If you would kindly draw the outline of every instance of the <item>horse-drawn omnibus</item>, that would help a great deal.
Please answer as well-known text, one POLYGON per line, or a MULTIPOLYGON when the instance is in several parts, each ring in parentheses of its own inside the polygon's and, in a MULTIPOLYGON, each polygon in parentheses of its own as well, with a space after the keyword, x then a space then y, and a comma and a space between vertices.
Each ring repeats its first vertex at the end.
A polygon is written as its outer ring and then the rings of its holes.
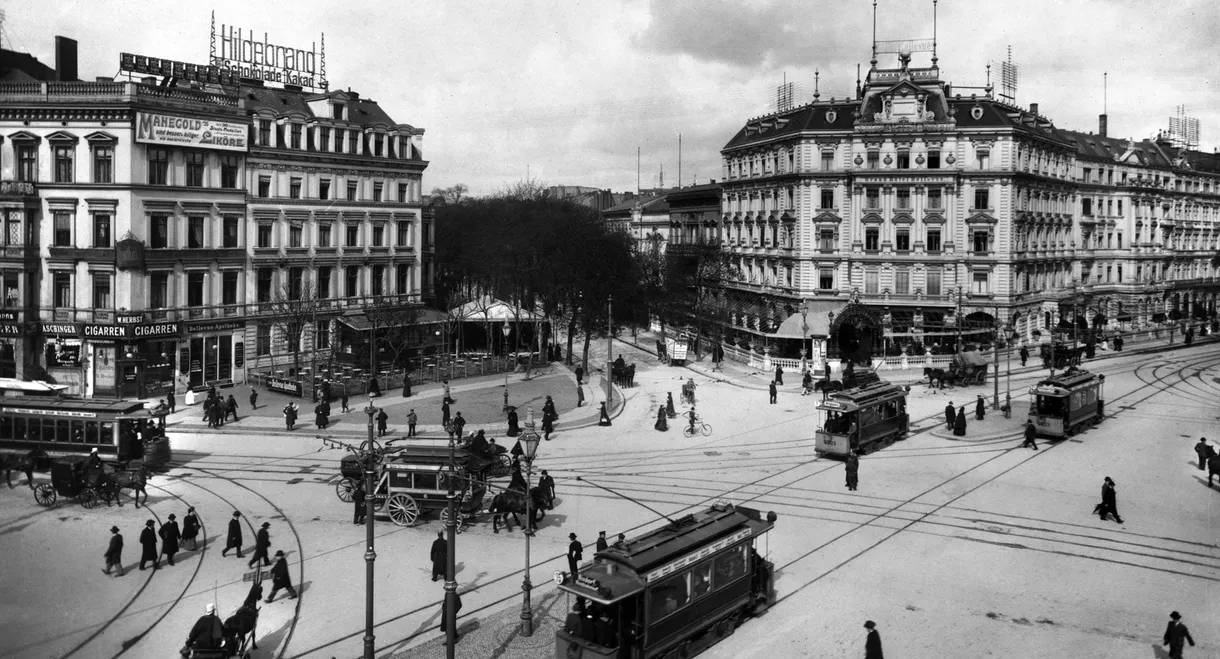
POLYGON ((143 466, 154 469, 165 466, 173 457, 163 426, 158 420, 163 414, 149 412, 141 401, 59 398, 25 396, 0 399, 0 452, 47 455, 53 457, 88 455, 95 447, 102 458, 122 462, 143 461, 143 466))
POLYGON ((817 407, 826 413, 826 420, 822 428, 816 429, 816 453, 845 456, 851 451, 866 453, 889 445, 898 440, 904 439, 908 431, 909 419, 905 404, 908 388, 883 381, 879 381, 864 386, 833 393, 817 407))
POLYGON ((720 502, 703 511, 674 520, 660 528, 595 554, 592 564, 580 568, 578 576, 566 575, 558 588, 578 597, 564 627, 556 632, 556 658, 609 659, 683 658, 693 656, 732 633, 740 623, 774 605, 773 564, 761 555, 758 540, 773 528, 777 515, 720 502))
POLYGON ((1044 379, 1030 389, 1031 399, 1029 418, 1034 424, 1039 435, 1063 438, 1072 435, 1083 426, 1101 422, 1104 417, 1104 376, 1070 366, 1066 372, 1044 379))

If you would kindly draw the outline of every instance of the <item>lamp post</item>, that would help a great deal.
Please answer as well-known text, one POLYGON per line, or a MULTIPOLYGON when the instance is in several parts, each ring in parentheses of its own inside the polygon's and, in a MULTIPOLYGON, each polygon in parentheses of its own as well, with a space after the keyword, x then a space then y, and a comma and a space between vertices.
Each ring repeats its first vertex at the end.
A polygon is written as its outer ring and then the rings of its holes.
POLYGON ((956 287, 957 292, 955 317, 956 331, 956 335, 955 354, 962 351, 961 336, 961 317, 963 290, 961 286, 956 287))
POLYGON ((1004 329, 1007 341, 1006 374, 1006 404, 1011 410, 1011 345, 1018 335, 1014 325, 1010 324, 1004 329))
MULTIPOLYGON (((808 307, 806 302, 802 301, 800 308, 800 312, 802 317, 802 329, 801 352, 804 353, 805 349, 805 340, 809 338, 809 329, 807 321, 808 307)), ((809 345, 809 355, 812 356, 812 344, 809 345)), ((801 355, 804 359, 804 354, 801 355)))
POLYGON ((508 377, 509 373, 508 362, 508 340, 511 330, 507 318, 502 327, 503 343, 506 360, 504 389, 503 398, 503 412, 508 413, 508 377))
POLYGON ((531 505, 530 488, 532 473, 532 465, 539 443, 540 437, 535 428, 531 405, 528 409, 528 414, 524 432, 519 436, 524 449, 524 456, 526 463, 526 516, 527 520, 525 534, 525 569, 522 587, 523 593, 523 601, 520 615, 521 623, 521 635, 525 637, 531 636, 533 631, 533 617, 531 603, 531 594, 532 586, 530 578, 530 545, 531 539, 534 534, 531 505))
POLYGON ((447 514, 445 522, 446 536, 446 573, 444 603, 442 613, 446 629, 446 659, 455 659, 456 635, 456 534, 457 514, 455 483, 457 476, 455 472, 455 458, 456 439, 454 434, 450 434, 448 446, 449 452, 447 488, 447 514))
POLYGON ((826 371, 824 376, 826 380, 830 380, 831 375, 829 361, 829 351, 833 328, 833 323, 835 316, 835 312, 831 311, 828 314, 828 327, 826 343, 824 354, 824 358, 826 365, 826 371))

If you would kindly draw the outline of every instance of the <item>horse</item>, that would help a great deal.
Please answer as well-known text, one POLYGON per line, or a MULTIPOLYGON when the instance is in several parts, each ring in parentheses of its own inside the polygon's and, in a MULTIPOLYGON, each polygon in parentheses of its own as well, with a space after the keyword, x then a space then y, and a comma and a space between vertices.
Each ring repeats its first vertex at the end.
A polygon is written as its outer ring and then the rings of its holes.
POLYGON ((142 466, 137 470, 117 470, 109 477, 115 488, 116 501, 124 489, 132 490, 132 497, 137 508, 141 505, 139 495, 143 493, 145 504, 148 498, 146 487, 148 476, 148 469, 142 466))
MULTIPOLYGON (((225 640, 224 648, 229 656, 236 656, 245 649, 245 643, 249 640, 251 650, 259 649, 256 642, 256 627, 260 609, 253 605, 248 603, 242 606, 231 616, 224 621, 223 625, 225 640)), ((257 586, 261 591, 261 586, 257 586)))
POLYGON ((1208 484, 1211 488, 1213 477, 1220 476, 1220 456, 1212 456, 1207 460, 1208 470, 1208 484))
MULTIPOLYGON (((493 524, 493 532, 498 534, 499 525, 502 520, 507 530, 511 531, 513 521, 522 526, 517 513, 526 513, 526 502, 524 493, 517 489, 508 489, 494 496, 488 508, 488 512, 492 514, 493 524), (511 521, 507 517, 511 514, 511 521)), ((535 530, 537 525, 545 516, 547 508, 547 499, 540 486, 530 487, 530 508, 534 519, 530 519, 530 531, 535 530)))
POLYGON ((927 378, 929 387, 935 386, 939 389, 944 387, 947 381, 951 383, 952 379, 951 374, 939 368, 925 367, 923 370, 924 377, 927 378))
POLYGON ((814 381, 814 391, 820 391, 824 402, 827 398, 829 393, 835 392, 843 390, 844 386, 842 381, 838 381, 826 379, 814 381))
POLYGON ((12 481, 11 471, 16 470, 24 472, 27 478, 27 486, 33 489, 33 473, 37 468, 39 460, 47 457, 45 452, 35 449, 25 454, 7 453, 0 453, 0 469, 4 469, 7 486, 12 490, 15 486, 12 481))

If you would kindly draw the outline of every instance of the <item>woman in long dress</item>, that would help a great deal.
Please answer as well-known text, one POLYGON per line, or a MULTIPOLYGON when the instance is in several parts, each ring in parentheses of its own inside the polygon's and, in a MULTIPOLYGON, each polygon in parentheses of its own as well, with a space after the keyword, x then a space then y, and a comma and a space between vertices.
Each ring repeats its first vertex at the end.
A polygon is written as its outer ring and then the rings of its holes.
POLYGON ((665 406, 659 407, 656 423, 654 426, 655 430, 660 431, 668 431, 667 420, 667 411, 665 406))

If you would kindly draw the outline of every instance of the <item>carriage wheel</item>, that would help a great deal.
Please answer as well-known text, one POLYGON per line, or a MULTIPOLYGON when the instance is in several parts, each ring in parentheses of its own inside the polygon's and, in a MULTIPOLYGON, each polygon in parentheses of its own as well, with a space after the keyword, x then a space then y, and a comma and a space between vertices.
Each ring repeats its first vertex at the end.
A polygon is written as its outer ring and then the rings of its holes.
POLYGON ((497 460, 497 466, 493 471, 493 475, 498 477, 507 476, 512 473, 512 460, 508 453, 503 453, 498 455, 497 460))
POLYGON ((420 511, 419 507, 415 500, 410 496, 404 493, 393 493, 388 500, 388 512, 392 522, 399 526, 413 526, 417 521, 420 511))
POLYGON ((346 503, 353 503, 353 494, 359 485, 354 479, 344 478, 336 484, 336 494, 340 500, 346 503))
POLYGON ((98 492, 93 487, 86 487, 79 493, 77 497, 80 503, 84 508, 89 509, 95 508, 99 502, 98 492))
POLYGON ((42 483, 37 485, 34 491, 34 495, 37 503, 43 506, 48 507, 55 505, 57 500, 57 494, 53 486, 48 483, 42 483))
MULTIPOLYGON (((460 511, 457 512, 455 524, 455 533, 461 533, 464 529, 466 520, 460 511)), ((449 516, 447 507, 442 509, 439 516, 443 526, 447 528, 449 516)))

